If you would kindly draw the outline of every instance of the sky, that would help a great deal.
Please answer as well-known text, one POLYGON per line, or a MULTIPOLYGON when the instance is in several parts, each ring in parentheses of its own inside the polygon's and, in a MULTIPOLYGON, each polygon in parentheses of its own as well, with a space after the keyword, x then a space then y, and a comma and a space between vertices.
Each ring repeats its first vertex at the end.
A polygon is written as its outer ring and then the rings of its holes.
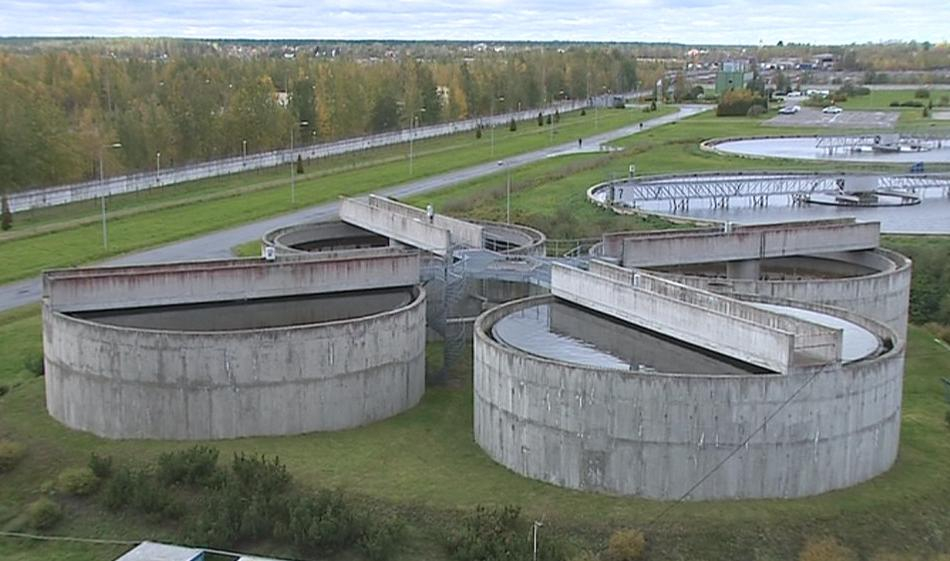
POLYGON ((904 40, 943 42, 950 40, 950 0, 835 0, 770 0, 486 0, 475 2, 440 0, 269 0, 191 1, 179 0, 0 0, 0 36, 156 36, 198 38, 458 40, 672 42, 690 44, 774 44, 778 41, 819 44, 841 44, 904 40))

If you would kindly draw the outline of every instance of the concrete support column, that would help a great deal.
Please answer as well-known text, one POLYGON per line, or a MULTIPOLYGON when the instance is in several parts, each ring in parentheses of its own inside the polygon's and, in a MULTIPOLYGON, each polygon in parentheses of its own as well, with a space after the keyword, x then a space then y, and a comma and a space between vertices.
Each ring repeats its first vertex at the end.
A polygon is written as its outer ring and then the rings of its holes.
POLYGON ((760 278, 761 270, 761 262, 757 259, 752 260, 731 261, 727 262, 727 279, 757 280, 760 278))

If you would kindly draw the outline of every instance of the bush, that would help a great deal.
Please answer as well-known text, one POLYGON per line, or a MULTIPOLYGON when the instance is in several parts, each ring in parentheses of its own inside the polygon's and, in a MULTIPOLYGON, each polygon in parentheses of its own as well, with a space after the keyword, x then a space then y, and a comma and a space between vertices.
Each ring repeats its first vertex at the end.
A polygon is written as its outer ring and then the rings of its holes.
POLYGON ((890 107, 900 107, 900 105, 901 105, 899 101, 891 101, 889 104, 890 107))
POLYGON ((582 108, 581 113, 580 111, 580 116, 586 116, 586 108, 582 108))
POLYGON ((509 130, 514 133, 517 129, 517 123, 515 119, 511 118, 509 125, 509 130))
POLYGON ((90 468, 86 467, 80 467, 76 468, 69 468, 60 473, 56 482, 56 489, 61 492, 71 495, 80 496, 86 496, 95 492, 99 485, 99 480, 90 468))
POLYGON ((372 520, 363 523, 364 529, 362 534, 358 540, 357 545, 364 557, 372 561, 388 561, 398 550, 404 537, 405 526, 397 518, 386 518, 379 520, 372 520))
POLYGON ((316 494, 301 497, 290 506, 288 523, 284 530, 286 536, 302 554, 306 555, 318 552, 324 554, 352 545, 358 541, 363 532, 359 524, 360 520, 340 492, 323 490, 316 494))
POLYGON ((123 467, 115 471, 112 477, 107 480, 104 486, 102 496, 104 503, 109 510, 116 511, 120 510, 128 505, 135 490, 135 475, 127 468, 123 467))
POLYGON ((48 498, 41 498, 31 503, 27 508, 27 517, 30 527, 39 530, 44 530, 52 527, 62 519, 62 510, 58 504, 48 498))
POLYGON ((766 113, 765 107, 758 105, 752 105, 748 110, 746 116, 751 117, 757 117, 762 115, 766 113))
POLYGON ((40 354, 32 354, 25 359, 24 360, 24 368, 38 377, 40 376, 44 376, 45 372, 45 364, 43 354, 39 353, 40 354))
POLYGON ((12 470, 23 458, 26 452, 26 447, 18 442, 0 439, 0 473, 12 470))
POLYGON ((950 410, 946 411, 944 419, 948 429, 950 429, 950 410))
POLYGON ((939 98, 938 105, 942 107, 949 106, 950 106, 950 95, 943 95, 939 98))
POLYGON ((0 397, 4 396, 5 395, 9 392, 9 388, 10 389, 8 385, 0 385, 0 397))
POLYGON ((828 537, 817 540, 809 540, 798 556, 799 561, 857 561, 857 556, 853 551, 841 545, 833 538, 828 537))
POLYGON ((158 479, 165 485, 181 484, 194 485, 207 485, 213 481, 218 474, 217 462, 219 454, 218 450, 207 446, 197 445, 187 449, 161 454, 158 459, 158 479))
POLYGON ((538 121, 538 126, 541 127, 544 125, 544 117, 542 112, 538 113, 537 123, 538 121))
POLYGON ((631 529, 625 529, 614 532, 610 537, 606 554, 606 561, 637 561, 643 558, 646 543, 644 535, 639 530, 631 529))
POLYGON ((910 107, 919 108, 924 107, 924 104, 919 101, 909 100, 900 103, 900 107, 910 107))
POLYGON ((247 494, 256 493, 266 495, 281 493, 289 489, 291 481, 291 477, 285 465, 281 464, 277 456, 271 462, 263 456, 246 456, 242 454, 235 454, 232 464, 232 470, 235 481, 241 490, 247 494))
POLYGON ((915 98, 926 99, 930 98, 931 93, 929 89, 925 88, 919 88, 915 91, 914 96, 915 98))
POLYGON ((98 456, 95 452, 91 453, 87 466, 98 479, 107 479, 113 474, 113 460, 111 456, 98 456))

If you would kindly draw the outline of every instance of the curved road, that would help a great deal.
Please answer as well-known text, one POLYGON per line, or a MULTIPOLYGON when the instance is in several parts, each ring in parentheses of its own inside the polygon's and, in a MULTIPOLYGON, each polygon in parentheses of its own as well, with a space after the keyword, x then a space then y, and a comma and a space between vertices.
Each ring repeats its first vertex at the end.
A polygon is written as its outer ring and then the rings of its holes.
MULTIPOLYGON (((326 203, 290 213, 146 250, 125 255, 99 263, 99 265, 125 265, 203 259, 220 259, 232 257, 231 248, 252 239, 260 239, 265 232, 275 228, 298 223, 324 220, 336 216, 339 202, 326 203)), ((378 190, 377 194, 402 198, 443 188, 499 172, 497 162, 489 162, 378 190)), ((42 294, 41 278, 37 277, 0 286, 0 311, 10 309, 31 303, 40 299, 42 294)), ((511 167, 517 167, 538 161, 550 156, 574 152, 575 144, 573 140, 566 143, 510 157, 506 160, 511 167)), ((644 131, 686 118, 712 108, 712 106, 681 106, 679 112, 642 122, 644 131)), ((632 125, 583 139, 588 146, 594 146, 641 132, 638 125, 632 125)))

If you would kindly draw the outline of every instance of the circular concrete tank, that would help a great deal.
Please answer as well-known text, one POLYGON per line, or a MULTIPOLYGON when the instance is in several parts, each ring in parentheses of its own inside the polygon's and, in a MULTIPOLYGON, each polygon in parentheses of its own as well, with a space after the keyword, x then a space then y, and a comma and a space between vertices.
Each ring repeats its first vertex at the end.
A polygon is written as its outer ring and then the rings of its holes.
MULTIPOLYGON (((629 325, 546 296, 513 301, 482 314, 476 323, 474 341, 474 431, 476 441, 494 460, 522 475, 568 488, 666 500, 701 500, 804 497, 857 484, 888 470, 896 457, 899 439, 904 339, 890 328, 839 309, 773 300, 768 302, 814 310, 846 320, 874 336, 873 352, 860 351, 849 360, 816 366, 796 367, 787 374, 768 373, 653 334, 631 334, 629 325), (545 306, 559 306, 536 320, 579 335, 580 344, 557 339, 554 356, 523 342, 532 352, 504 341, 497 328, 503 321, 545 306), (644 337, 629 357, 631 338, 644 337), (653 366, 630 363, 644 360, 653 366)), ((521 329, 522 336, 531 339, 530 330, 521 329)))
POLYGON ((652 272, 677 282, 727 295, 751 295, 816 303, 842 308, 885 324, 903 337, 906 333, 908 320, 912 265, 908 258, 894 251, 879 248, 873 250, 768 259, 761 260, 761 276, 757 279, 742 279, 728 278, 726 263, 711 263, 674 267, 648 268, 652 272))
POLYGON ((110 438, 208 439, 291 434, 352 428, 395 415, 417 404, 425 390, 425 292, 421 288, 405 287, 221 303, 188 304, 120 310, 62 313, 44 305, 44 350, 46 362, 47 407, 52 416, 68 426, 110 438))
MULTIPOLYGON (((372 248, 389 246, 389 241, 386 237, 338 220, 303 224, 280 228, 267 232, 262 239, 263 247, 275 247, 277 255, 288 255, 322 251, 372 248)), ((545 256, 546 235, 536 229, 521 225, 482 221, 471 221, 483 227, 483 248, 509 255, 545 256)))
POLYGON ((338 220, 333 220, 324 222, 300 224, 276 229, 265 233, 262 239, 263 247, 274 247, 277 255, 289 255, 313 252, 347 250, 389 246, 388 238, 338 220))

